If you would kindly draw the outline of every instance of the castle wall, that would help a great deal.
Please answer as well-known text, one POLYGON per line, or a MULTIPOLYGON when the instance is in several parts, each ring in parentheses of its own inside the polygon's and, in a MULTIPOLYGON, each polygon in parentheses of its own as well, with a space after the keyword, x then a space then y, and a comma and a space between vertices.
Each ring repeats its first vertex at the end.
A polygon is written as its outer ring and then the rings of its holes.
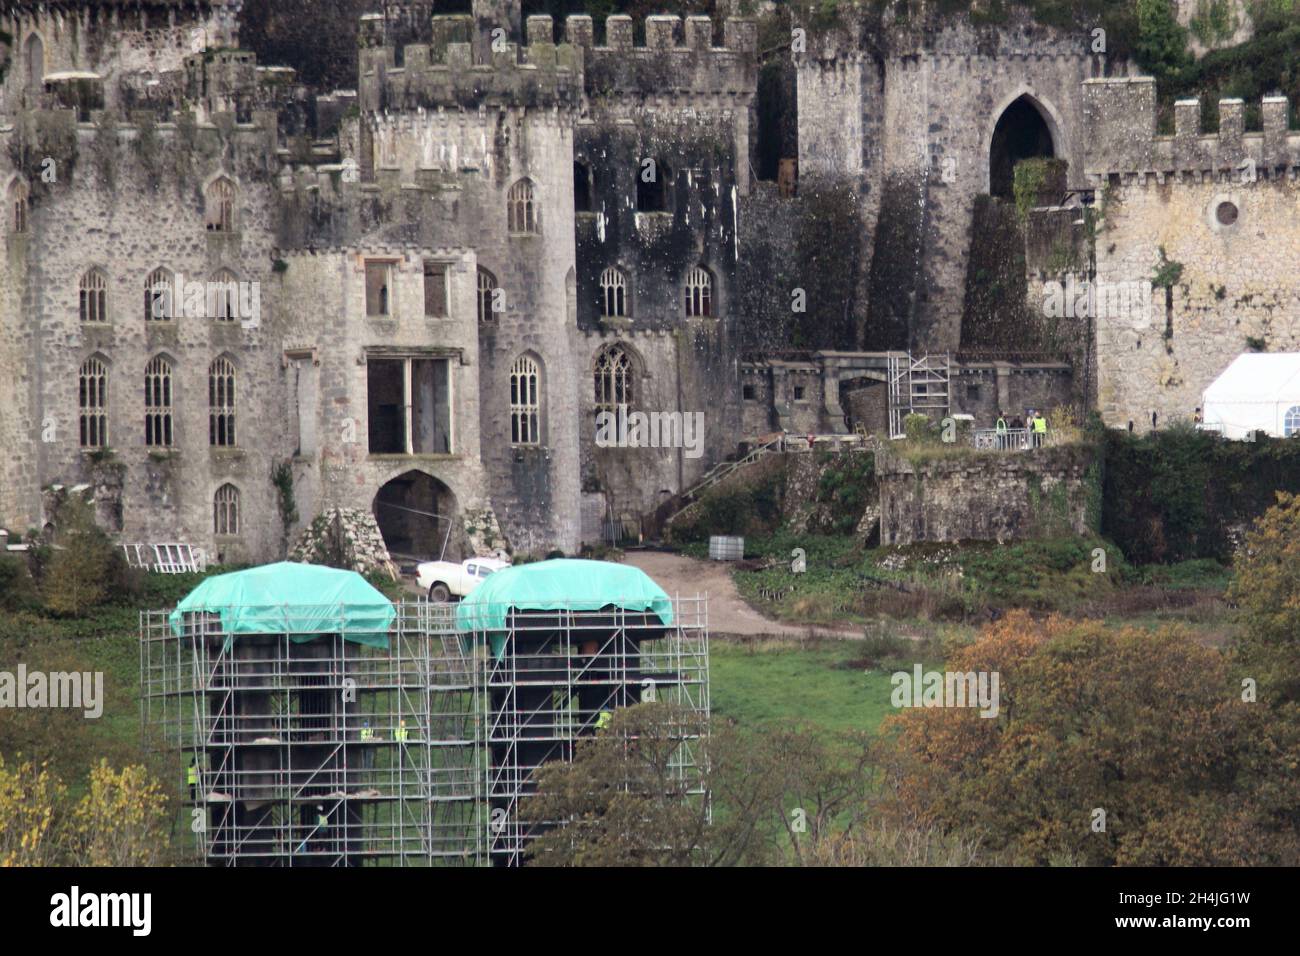
POLYGON ((282 407, 275 329, 276 299, 269 278, 273 202, 260 135, 254 131, 226 134, 214 127, 158 127, 143 146, 139 128, 103 133, 84 123, 72 133, 71 152, 58 155, 57 178, 49 184, 29 175, 33 190, 27 234, 8 237, 7 286, 27 289, 18 312, 6 312, 6 322, 20 321, 27 333, 18 337, 18 385, 28 393, 27 412, 18 437, 9 425, 5 447, 15 449, 20 480, 8 505, 14 518, 41 523, 33 485, 92 483, 99 491, 100 515, 127 541, 181 540, 206 546, 213 557, 234 560, 277 553, 279 522, 259 518, 276 513, 269 473, 282 443, 277 408, 282 407), (192 281, 212 280, 219 269, 230 269, 240 281, 260 284, 261 325, 179 315, 171 321, 145 321, 145 278, 159 266, 192 281), (80 364, 95 355, 108 364, 108 441, 103 450, 80 448, 78 390, 80 364), (222 355, 232 360, 237 374, 236 445, 230 449, 209 444, 209 364, 222 355), (145 445, 145 365, 160 355, 172 362, 172 444, 168 447, 145 445), (236 232, 216 235, 205 230, 203 185, 221 173, 237 184, 239 211, 236 232), (79 279, 93 266, 106 276, 107 321, 82 323, 79 308, 79 279), (213 527, 213 494, 227 482, 240 490, 240 535, 218 539, 213 527))
POLYGON ((1197 100, 1180 101, 1175 107, 1176 133, 1163 136, 1155 134, 1154 83, 1148 78, 1087 84, 1090 152, 1088 170, 1097 186, 1104 218, 1096 244, 1097 284, 1140 286, 1153 280, 1163 261, 1182 268, 1167 297, 1163 288, 1154 288, 1148 309, 1119 310, 1097 317, 1098 406, 1107 423, 1140 431, 1191 418, 1205 389, 1236 356, 1256 345, 1272 351, 1300 351, 1300 283, 1292 266, 1300 249, 1298 168, 1300 164, 1300 135, 1288 131, 1288 103, 1274 97, 1263 101, 1263 130, 1249 133, 1243 129, 1244 104, 1239 100, 1220 100, 1220 132, 1201 133, 1197 100))
MULTIPOLYGON (((288 372, 307 377, 307 393, 318 397, 303 406, 309 440, 300 444, 293 461, 301 524, 309 524, 316 514, 335 507, 373 511, 376 494, 387 481, 414 470, 441 482, 455 498, 455 520, 489 503, 481 461, 479 366, 474 254, 467 249, 443 247, 390 246, 377 243, 326 250, 282 253, 287 266, 282 275, 283 331, 288 372), (368 396, 368 366, 371 361, 409 356, 449 359, 451 382, 451 453, 408 454, 372 453, 368 396), (366 314, 366 260, 387 259, 395 263, 390 317, 380 318, 366 314), (427 257, 448 265, 448 317, 432 318, 424 316, 423 264, 427 257)), ((438 525, 439 540, 447 528, 438 525)))
POLYGON ((914 464, 882 448, 877 454, 875 471, 880 495, 880 545, 908 545, 926 542, 993 541, 1003 542, 1055 533, 1088 534, 1088 473, 1093 454, 1085 448, 1064 446, 1023 453, 990 453, 940 459, 914 464))
MULTIPOLYGON (((18 3, 0 15, 0 30, 13 36, 12 63, 0 86, 0 114, 36 104, 28 89, 33 68, 27 57, 30 37, 38 36, 45 56, 37 69, 44 75, 68 71, 89 72, 118 77, 141 75, 154 78, 182 71, 184 57, 206 48, 233 45, 237 42, 237 1, 215 0, 187 6, 106 4, 101 7, 52 10, 48 4, 18 3)), ((106 88, 105 106, 129 106, 132 92, 144 95, 143 85, 110 84, 106 88)))
POLYGON ((865 192, 864 227, 871 235, 872 280, 871 325, 905 324, 914 350, 953 350, 959 343, 974 197, 989 190, 990 149, 995 125, 1005 109, 1022 96, 1029 96, 1051 130, 1055 154, 1070 162, 1070 187, 1084 187, 1080 137, 1083 81, 1102 72, 1105 57, 1090 53, 1085 35, 1065 34, 1031 24, 1017 24, 1017 29, 976 28, 959 19, 929 34, 911 34, 899 26, 875 60, 863 53, 854 28, 811 42, 808 55, 799 58, 800 171, 859 175, 865 192))

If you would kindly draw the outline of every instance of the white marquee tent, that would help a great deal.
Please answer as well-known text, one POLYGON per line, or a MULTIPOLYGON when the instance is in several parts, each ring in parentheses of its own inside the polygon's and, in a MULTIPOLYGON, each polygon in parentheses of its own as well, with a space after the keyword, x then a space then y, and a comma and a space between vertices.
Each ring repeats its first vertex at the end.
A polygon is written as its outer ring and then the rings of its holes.
POLYGON ((1300 434, 1300 353, 1246 353, 1237 357, 1204 392, 1202 402, 1203 428, 1219 432, 1229 439, 1243 439, 1257 430, 1278 438, 1300 434))

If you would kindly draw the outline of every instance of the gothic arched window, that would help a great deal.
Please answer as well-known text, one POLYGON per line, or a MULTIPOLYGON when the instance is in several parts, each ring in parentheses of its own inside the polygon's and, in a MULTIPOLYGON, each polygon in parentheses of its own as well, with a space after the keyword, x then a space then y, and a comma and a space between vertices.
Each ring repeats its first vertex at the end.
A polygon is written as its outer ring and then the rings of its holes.
POLYGON ((523 355, 516 360, 511 369, 510 378, 511 418, 511 442, 516 445, 540 445, 541 402, 540 397, 541 373, 539 363, 530 355, 523 355))
POLYGON ((620 405, 632 405, 634 398, 634 365, 628 350, 621 345, 616 344, 603 347, 595 358, 593 369, 594 377, 594 399, 598 410, 614 410, 620 405))

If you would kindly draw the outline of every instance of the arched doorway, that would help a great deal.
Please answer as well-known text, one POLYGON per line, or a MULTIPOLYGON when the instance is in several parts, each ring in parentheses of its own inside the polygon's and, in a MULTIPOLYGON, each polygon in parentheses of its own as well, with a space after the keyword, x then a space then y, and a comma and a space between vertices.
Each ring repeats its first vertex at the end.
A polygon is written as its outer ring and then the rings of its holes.
POLYGON ((373 501, 373 511, 382 536, 393 560, 400 564, 404 558, 421 561, 444 559, 460 561, 463 544, 455 496, 445 484, 422 471, 410 470, 392 479, 380 488, 373 501))
POLYGON ((1012 198, 1014 165, 1022 160, 1037 157, 1053 158, 1056 154, 1054 140, 1049 122, 1030 96, 1022 95, 1008 106, 999 118, 993 132, 990 148, 990 195, 1006 199, 1012 198))

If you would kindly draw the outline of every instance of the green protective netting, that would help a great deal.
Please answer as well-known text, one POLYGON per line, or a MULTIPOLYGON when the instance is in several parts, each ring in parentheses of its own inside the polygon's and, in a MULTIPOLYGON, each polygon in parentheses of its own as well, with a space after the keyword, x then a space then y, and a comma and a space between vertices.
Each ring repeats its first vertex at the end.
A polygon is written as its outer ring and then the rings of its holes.
POLYGON ((506 619, 510 610, 558 610, 593 611, 612 606, 631 611, 653 611, 666 627, 673 623, 672 603, 668 596, 651 578, 638 568, 609 562, 573 559, 556 559, 508 568, 495 572, 478 585, 457 607, 456 618, 457 629, 464 633, 487 633, 494 655, 500 656, 505 640, 506 619))
POLYGON ((288 634, 294 642, 304 642, 325 634, 341 634, 349 641, 376 647, 388 647, 388 631, 397 614, 392 602, 355 572, 308 564, 281 562, 210 577, 186 596, 168 618, 176 636, 181 636, 186 613, 218 614, 225 634, 288 634))

